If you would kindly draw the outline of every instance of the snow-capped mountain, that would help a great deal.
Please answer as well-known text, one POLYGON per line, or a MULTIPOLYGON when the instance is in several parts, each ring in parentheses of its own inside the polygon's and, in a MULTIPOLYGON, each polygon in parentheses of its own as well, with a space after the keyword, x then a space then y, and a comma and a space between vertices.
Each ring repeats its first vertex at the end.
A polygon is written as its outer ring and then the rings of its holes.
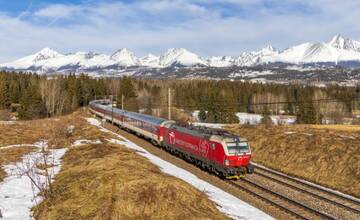
POLYGON ((160 56, 159 62, 160 66, 166 67, 173 66, 191 66, 202 65, 206 66, 207 62, 197 55, 183 48, 172 48, 167 50, 164 54, 160 56))
POLYGON ((45 48, 36 53, 22 58, 10 63, 1 64, 0 67, 12 67, 16 69, 25 69, 29 67, 45 61, 45 60, 59 58, 65 56, 49 48, 45 48))
POLYGON ((344 38, 340 35, 337 35, 333 37, 333 38, 329 43, 329 45, 335 48, 344 50, 348 50, 358 52, 360 52, 360 42, 355 41, 348 38, 344 38))
POLYGON ((265 60, 269 62, 273 62, 294 63, 298 64, 309 63, 335 63, 351 61, 360 61, 360 52, 358 46, 360 43, 349 39, 345 39, 337 35, 328 43, 306 43, 295 46, 287 49, 275 56, 269 57, 265 60))
POLYGON ((147 55, 141 58, 140 57, 140 62, 143 66, 152 67, 160 67, 159 61, 160 57, 158 56, 156 56, 150 53, 150 54, 147 55))
POLYGON ((110 59, 115 61, 115 62, 121 66, 136 66, 140 64, 138 59, 133 52, 126 48, 124 48, 117 51, 113 54, 110 57, 110 59))
POLYGON ((231 66, 235 64, 235 59, 233 57, 229 56, 217 56, 219 57, 214 56, 212 57, 208 57, 206 60, 209 66, 214 67, 226 67, 231 66))
POLYGON ((290 65, 317 64, 335 65, 350 64, 356 66, 360 66, 360 42, 336 35, 329 42, 319 43, 305 43, 290 47, 282 51, 278 51, 271 46, 268 46, 258 51, 248 52, 241 53, 238 57, 224 56, 216 56, 204 58, 183 48, 173 48, 169 49, 159 56, 150 54, 146 56, 139 58, 130 50, 125 48, 119 50, 111 55, 101 54, 90 52, 79 52, 67 54, 61 54, 47 47, 36 53, 8 63, 0 64, 0 69, 20 71, 32 71, 40 73, 58 73, 77 72, 110 74, 119 73, 130 68, 131 70, 142 69, 157 68, 155 69, 178 67, 212 67, 219 68, 235 66, 242 67, 246 67, 267 64, 277 64, 277 63, 290 65))
POLYGON ((255 52, 248 52, 250 53, 245 52, 240 55, 235 61, 235 65, 240 66, 251 66, 266 63, 271 63, 273 58, 279 55, 279 52, 276 50, 270 45, 264 48, 259 51, 255 52))

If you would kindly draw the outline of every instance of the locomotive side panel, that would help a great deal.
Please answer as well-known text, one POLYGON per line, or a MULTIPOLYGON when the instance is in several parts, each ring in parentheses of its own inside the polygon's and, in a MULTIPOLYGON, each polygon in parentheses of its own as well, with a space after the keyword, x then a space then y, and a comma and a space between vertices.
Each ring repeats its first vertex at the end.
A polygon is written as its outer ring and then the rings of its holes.
POLYGON ((183 151, 191 154, 204 160, 210 160, 209 149, 209 144, 208 144, 198 137, 193 136, 182 132, 180 132, 175 129, 167 129, 164 133, 164 140, 165 144, 170 146, 173 147, 178 148, 183 151))

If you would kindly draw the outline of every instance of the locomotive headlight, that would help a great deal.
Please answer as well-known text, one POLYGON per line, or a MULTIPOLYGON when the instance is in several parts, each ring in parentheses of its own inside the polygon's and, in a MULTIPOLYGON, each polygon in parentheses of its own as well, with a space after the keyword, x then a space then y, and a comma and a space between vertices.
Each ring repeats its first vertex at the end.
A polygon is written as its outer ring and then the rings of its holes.
POLYGON ((225 159, 224 162, 225 165, 228 166, 229 166, 230 161, 227 159, 225 159))

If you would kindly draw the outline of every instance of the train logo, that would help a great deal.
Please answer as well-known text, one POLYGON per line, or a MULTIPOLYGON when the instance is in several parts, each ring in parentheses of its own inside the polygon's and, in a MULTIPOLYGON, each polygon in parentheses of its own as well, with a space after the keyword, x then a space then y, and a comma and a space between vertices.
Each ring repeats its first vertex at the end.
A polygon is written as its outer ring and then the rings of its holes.
POLYGON ((175 145, 176 138, 175 137, 175 132, 171 131, 169 134, 169 142, 173 145, 175 145))
POLYGON ((199 151, 201 155, 206 156, 208 153, 209 147, 209 143, 205 140, 200 140, 199 147, 199 151))

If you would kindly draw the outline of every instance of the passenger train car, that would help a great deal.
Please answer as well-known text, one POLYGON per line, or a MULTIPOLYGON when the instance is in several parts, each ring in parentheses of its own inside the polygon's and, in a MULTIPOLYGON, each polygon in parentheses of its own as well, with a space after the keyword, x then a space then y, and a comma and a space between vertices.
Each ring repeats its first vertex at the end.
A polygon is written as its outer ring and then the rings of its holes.
POLYGON ((248 142, 244 139, 225 131, 189 125, 181 125, 177 122, 151 116, 144 114, 113 108, 109 105, 109 101, 105 100, 94 100, 89 105, 89 110, 98 116, 112 122, 124 129, 132 132, 149 140, 154 144, 182 157, 187 160, 224 178, 229 179, 237 179, 244 176, 247 173, 253 173, 253 168, 250 163, 251 155, 251 150, 248 142))

